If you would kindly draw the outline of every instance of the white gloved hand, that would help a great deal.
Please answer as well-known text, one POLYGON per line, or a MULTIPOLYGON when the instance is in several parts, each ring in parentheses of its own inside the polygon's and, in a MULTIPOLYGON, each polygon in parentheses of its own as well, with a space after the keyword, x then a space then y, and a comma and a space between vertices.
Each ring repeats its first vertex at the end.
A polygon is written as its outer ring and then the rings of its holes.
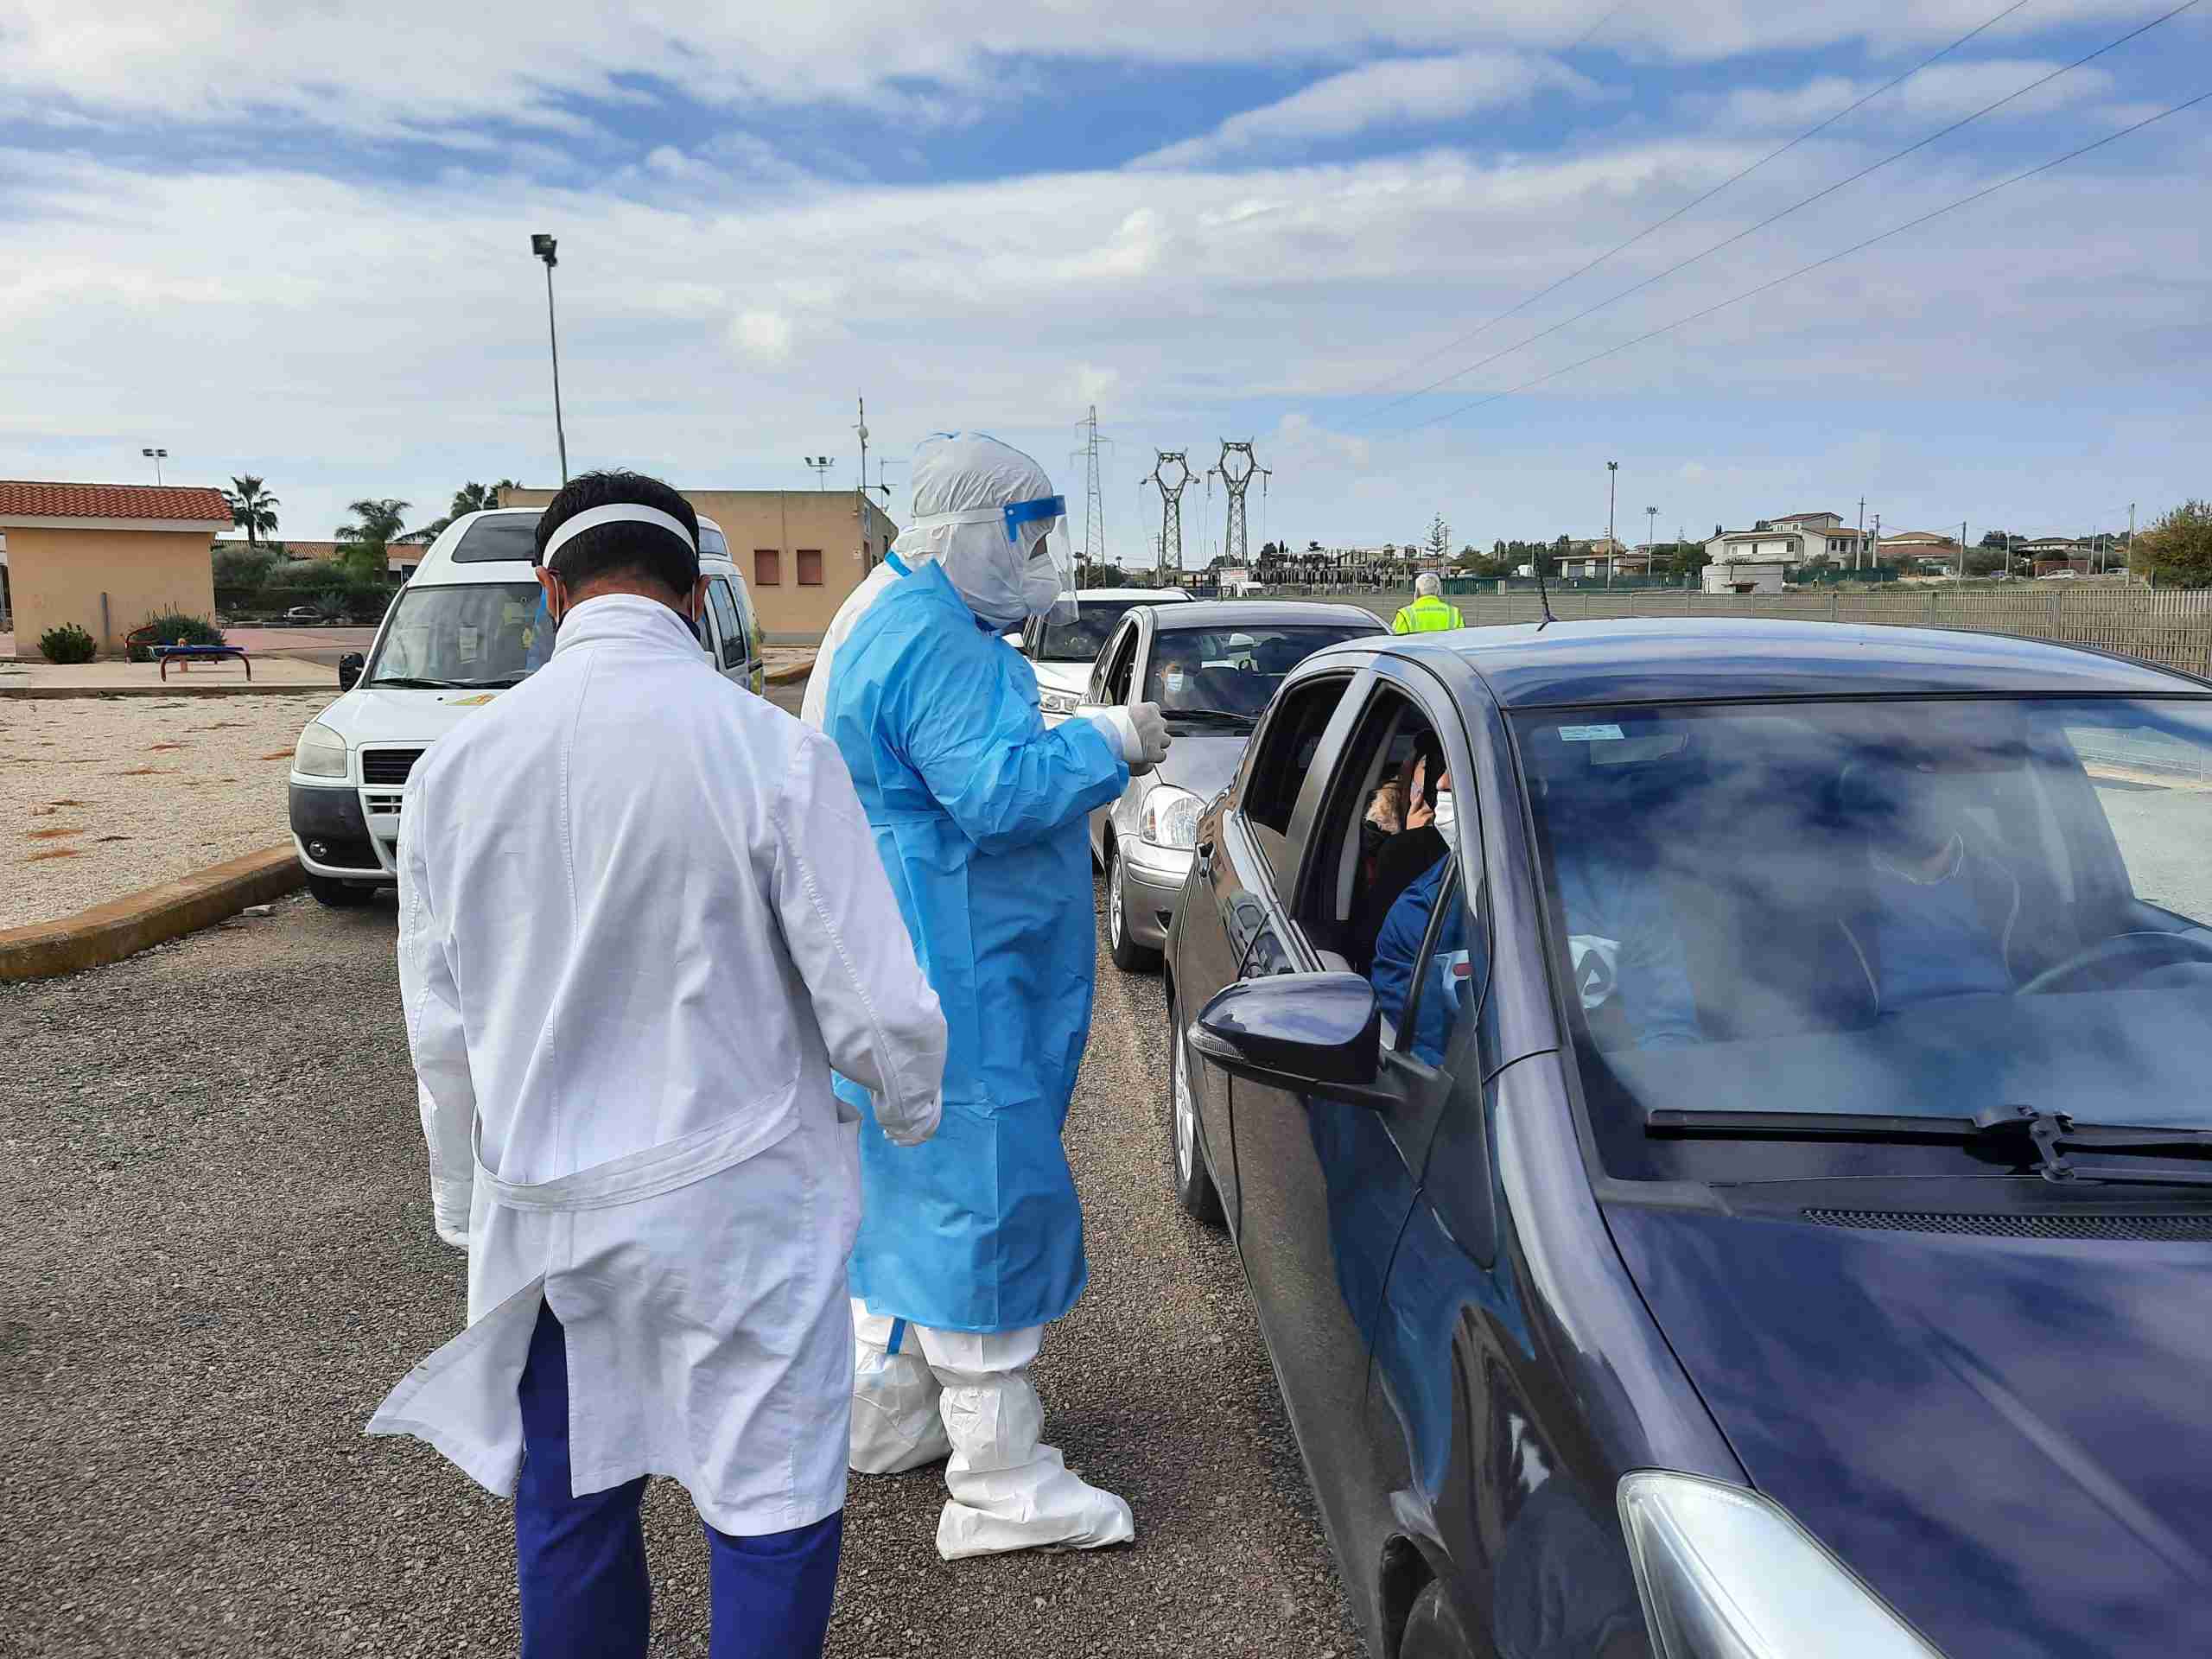
POLYGON ((924 1112, 911 1122, 895 1130, 883 1120, 879 1102, 878 1122, 886 1135, 894 1145, 903 1147, 913 1147, 931 1138, 938 1128, 942 1115, 941 1097, 933 1097, 924 1112))
POLYGON ((1173 743, 1159 704, 1146 702, 1130 709, 1114 707, 1088 716, 1114 741, 1134 776, 1147 772, 1163 760, 1173 743))
POLYGON ((442 1243, 465 1251, 469 1248, 470 1214, 473 1192, 473 1171, 470 1176, 442 1182, 434 1178, 430 1186, 435 1230, 442 1243))

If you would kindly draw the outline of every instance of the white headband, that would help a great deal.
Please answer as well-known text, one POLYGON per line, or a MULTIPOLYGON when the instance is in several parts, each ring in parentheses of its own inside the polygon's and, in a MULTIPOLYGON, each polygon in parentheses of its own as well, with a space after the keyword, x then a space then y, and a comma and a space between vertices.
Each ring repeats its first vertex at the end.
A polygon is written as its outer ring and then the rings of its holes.
POLYGON ((640 504, 615 503, 587 510, 567 520, 548 542, 541 562, 550 567, 556 553, 570 541, 584 531, 608 524, 631 522, 660 526, 673 533, 696 558, 697 550, 692 537, 677 518, 640 504))

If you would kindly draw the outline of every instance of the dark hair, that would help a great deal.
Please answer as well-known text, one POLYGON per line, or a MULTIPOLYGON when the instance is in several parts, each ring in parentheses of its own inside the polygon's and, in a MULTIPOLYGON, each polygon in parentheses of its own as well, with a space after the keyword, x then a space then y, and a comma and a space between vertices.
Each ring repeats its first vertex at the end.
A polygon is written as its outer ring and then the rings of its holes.
POLYGON ((657 479, 625 470, 606 470, 582 474, 563 486, 543 510, 536 529, 536 560, 543 564, 548 542, 569 519, 587 510, 620 503, 653 508, 677 518, 688 531, 694 546, 689 550, 659 526, 639 523, 605 524, 586 530, 561 548, 552 567, 573 589, 619 573, 649 581, 667 589, 677 600, 690 594, 699 577, 696 511, 674 488, 657 479))

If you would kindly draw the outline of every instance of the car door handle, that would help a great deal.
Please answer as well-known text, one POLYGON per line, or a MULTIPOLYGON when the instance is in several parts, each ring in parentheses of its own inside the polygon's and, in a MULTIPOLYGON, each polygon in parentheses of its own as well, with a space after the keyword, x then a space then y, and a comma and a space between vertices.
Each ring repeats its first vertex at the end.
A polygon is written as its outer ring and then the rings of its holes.
POLYGON ((1211 838, 1197 843, 1194 849, 1198 866, 1201 875, 1209 873, 1211 857, 1214 850, 1215 843, 1211 838))

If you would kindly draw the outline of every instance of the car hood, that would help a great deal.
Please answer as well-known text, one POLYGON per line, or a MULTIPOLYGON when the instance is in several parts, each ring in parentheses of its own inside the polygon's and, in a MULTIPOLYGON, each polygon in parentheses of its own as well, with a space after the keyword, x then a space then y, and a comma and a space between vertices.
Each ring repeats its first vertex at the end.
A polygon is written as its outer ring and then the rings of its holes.
POLYGON ((1816 1535, 1949 1656, 2154 1656, 2212 1650, 2212 1420, 2204 1403, 2212 1348, 2205 1294, 2212 1240, 1987 1236, 1957 1230, 1989 1217, 1935 1217, 1948 1231, 1905 1230, 1893 1215, 1843 1226, 1611 1205, 1608 1220, 1649 1306, 1754 1484, 1816 1535))
POLYGON ((1090 662, 1033 662, 1033 665, 1040 690, 1058 691, 1079 696, 1087 692, 1093 666, 1090 662))
POLYGON ((1153 774, 1155 781, 1184 789, 1209 802, 1231 782, 1249 739, 1249 733, 1206 729, 1175 728, 1168 753, 1153 774))
POLYGON ((425 746, 501 695, 499 690, 450 690, 357 688, 342 696, 314 718, 335 730, 351 744, 418 742, 425 746))

